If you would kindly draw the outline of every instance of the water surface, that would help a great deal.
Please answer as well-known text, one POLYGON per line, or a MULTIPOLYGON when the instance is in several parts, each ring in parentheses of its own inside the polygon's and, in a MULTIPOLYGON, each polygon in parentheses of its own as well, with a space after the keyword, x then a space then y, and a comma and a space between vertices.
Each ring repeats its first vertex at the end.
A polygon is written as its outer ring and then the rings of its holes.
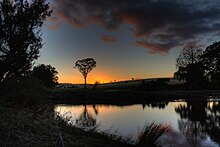
POLYGON ((219 146, 220 142, 220 103, 216 100, 208 100, 210 101, 190 102, 183 102, 185 101, 177 102, 151 102, 144 104, 131 105, 127 106, 103 105, 77 105, 79 106, 60 104, 55 107, 55 112, 63 118, 73 125, 86 129, 90 129, 94 128, 98 126, 98 131, 105 131, 123 136, 124 138, 128 137, 135 141, 136 141, 140 132, 144 129, 146 125, 153 123, 164 124, 170 128, 168 133, 167 133, 161 137, 161 141, 164 146, 180 146, 178 145, 187 146, 219 146))

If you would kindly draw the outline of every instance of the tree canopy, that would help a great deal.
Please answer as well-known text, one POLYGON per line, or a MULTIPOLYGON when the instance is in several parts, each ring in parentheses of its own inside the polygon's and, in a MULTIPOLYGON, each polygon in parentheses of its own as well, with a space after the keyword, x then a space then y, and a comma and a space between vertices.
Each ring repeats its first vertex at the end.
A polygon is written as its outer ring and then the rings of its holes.
POLYGON ((39 57, 39 49, 43 47, 40 28, 47 17, 51 15, 52 11, 49 8, 49 4, 44 0, 35 0, 31 1, 15 0, 14 1, 8 0, 2 0, 0 3, 0 82, 2 82, 6 79, 15 76, 20 76, 24 74, 31 69, 34 60, 39 57))
POLYGON ((181 80, 186 80, 189 84, 190 82, 198 85, 195 86, 201 87, 200 83, 201 84, 203 84, 208 82, 212 84, 214 86, 219 86, 220 84, 220 40, 219 42, 215 42, 207 47, 204 52, 198 47, 198 42, 193 42, 197 44, 190 44, 191 47, 187 48, 184 47, 182 52, 180 54, 177 59, 177 63, 176 65, 178 69, 174 74, 175 77, 181 80), (196 48, 192 51, 192 46, 196 48))
POLYGON ((214 42, 212 45, 208 46, 204 52, 204 53, 201 58, 202 58, 202 61, 205 69, 206 77, 213 82, 218 83, 220 83, 220 42, 214 42))
POLYGON ((51 87, 55 86, 58 82, 58 78, 57 75, 58 73, 55 67, 50 66, 52 65, 46 65, 42 64, 34 67, 32 72, 32 76, 39 80, 47 87, 51 87))
POLYGON ((92 58, 87 58, 85 59, 77 60, 75 63, 75 64, 74 68, 78 69, 80 71, 84 78, 85 82, 85 89, 86 87, 86 79, 89 72, 93 70, 96 66, 96 61, 92 58))
POLYGON ((198 63, 203 52, 202 50, 202 46, 199 41, 195 40, 193 40, 188 42, 184 45, 184 46, 180 54, 176 60, 176 66, 177 68, 182 67, 186 67, 190 64, 193 64, 198 63))
POLYGON ((201 81, 205 80, 204 75, 203 65, 202 64, 200 58, 203 52, 201 48, 202 48, 202 46, 199 41, 195 40, 194 40, 187 42, 184 46, 180 54, 176 60, 176 66, 178 70, 174 73, 174 77, 175 77, 180 80, 185 80, 189 83, 193 84, 194 85, 198 85, 201 81))

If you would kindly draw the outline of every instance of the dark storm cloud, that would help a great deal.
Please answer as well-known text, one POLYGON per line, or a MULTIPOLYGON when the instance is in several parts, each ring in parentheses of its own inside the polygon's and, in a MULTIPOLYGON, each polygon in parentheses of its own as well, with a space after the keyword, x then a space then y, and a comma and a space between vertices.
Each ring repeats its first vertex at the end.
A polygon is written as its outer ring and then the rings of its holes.
POLYGON ((150 52, 148 53, 156 54, 154 53, 167 54, 169 52, 170 48, 180 45, 179 43, 174 40, 169 42, 157 42, 145 40, 138 40, 134 43, 138 46, 143 47, 151 50, 148 51, 150 52))
POLYGON ((214 33, 220 29, 220 1, 218 0, 144 0, 57 0, 57 16, 64 19, 66 22, 75 27, 85 27, 91 24, 97 24, 109 30, 115 30, 122 24, 129 24, 133 26, 132 31, 137 39, 136 45, 147 48, 152 53, 168 53, 171 48, 175 47, 188 40, 209 33, 214 33))
POLYGON ((101 37, 101 40, 104 42, 108 43, 108 42, 112 43, 116 42, 116 38, 113 36, 109 35, 105 35, 101 37))

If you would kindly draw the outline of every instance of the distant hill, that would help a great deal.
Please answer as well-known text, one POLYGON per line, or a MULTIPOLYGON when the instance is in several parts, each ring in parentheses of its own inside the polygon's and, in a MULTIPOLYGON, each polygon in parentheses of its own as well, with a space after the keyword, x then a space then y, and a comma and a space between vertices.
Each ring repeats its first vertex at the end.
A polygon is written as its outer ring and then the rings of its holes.
MULTIPOLYGON (((113 87, 130 86, 136 86, 140 85, 144 83, 155 82, 164 82, 169 85, 181 85, 185 83, 185 81, 180 81, 174 78, 148 78, 144 79, 138 79, 121 81, 105 83, 101 83, 100 82, 99 87, 113 87)), ((57 88, 71 88, 76 87, 83 88, 84 86, 84 84, 80 84, 64 83, 59 83, 61 84, 57 85, 57 88)), ((92 87, 94 85, 92 84, 87 84, 88 87, 92 87)))
POLYGON ((99 84, 99 86, 103 87, 107 87, 122 86, 136 86, 140 85, 144 83, 155 82, 164 82, 168 84, 169 85, 181 85, 185 83, 186 82, 182 80, 180 81, 175 78, 148 78, 146 79, 130 80, 120 81, 116 82, 104 83, 99 84))

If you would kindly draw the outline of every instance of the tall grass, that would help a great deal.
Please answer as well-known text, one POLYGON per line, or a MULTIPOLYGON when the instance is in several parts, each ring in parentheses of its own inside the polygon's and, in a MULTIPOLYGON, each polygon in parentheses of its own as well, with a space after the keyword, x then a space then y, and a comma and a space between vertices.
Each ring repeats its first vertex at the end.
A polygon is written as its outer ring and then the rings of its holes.
POLYGON ((37 110, 32 110, 28 108, 17 106, 11 107, 7 107, 1 106, 0 111, 1 111, 0 118, 1 116, 0 125, 0 147, 1 145, 16 146, 34 146, 43 144, 46 145, 57 145, 59 142, 59 132, 60 132, 58 122, 52 121, 55 120, 51 118, 53 118, 52 113, 47 110, 42 111, 41 113, 41 109, 37 110))
POLYGON ((53 112, 53 106, 49 105, 45 105, 41 106, 37 109, 27 108, 28 107, 15 106, 11 107, 0 104, 0 146, 104 146, 102 145, 109 146, 129 146, 129 144, 120 142, 119 140, 112 140, 106 135, 91 131, 87 132, 81 129, 76 128, 67 123, 57 115, 53 112))
POLYGON ((153 147, 160 146, 157 142, 160 136, 161 137, 167 130, 168 132, 169 127, 165 125, 152 123, 152 124, 146 126, 138 135, 137 142, 137 146, 149 146, 153 147))
POLYGON ((4 105, 0 105, 0 146, 104 146, 102 145, 109 146, 157 146, 156 142, 163 133, 167 131, 168 127, 164 125, 158 125, 154 123, 148 126, 141 132, 139 134, 137 143, 132 145, 130 139, 126 140, 121 137, 117 135, 106 132, 97 133, 96 131, 85 131, 81 129, 75 127, 68 123, 56 114, 54 113, 52 105, 43 105, 36 109, 32 109, 25 107, 17 106, 9 107, 4 105))

